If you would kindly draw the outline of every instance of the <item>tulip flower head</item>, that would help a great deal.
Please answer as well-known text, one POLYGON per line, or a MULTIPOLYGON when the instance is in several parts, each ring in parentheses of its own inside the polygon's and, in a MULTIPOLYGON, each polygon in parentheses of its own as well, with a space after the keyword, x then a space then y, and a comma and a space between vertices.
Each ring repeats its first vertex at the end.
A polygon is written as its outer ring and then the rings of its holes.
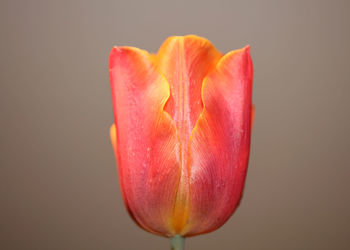
POLYGON ((119 178, 123 199, 129 213, 138 225, 149 232, 168 237, 179 235, 186 237, 210 232, 222 226, 234 212, 240 202, 246 176, 249 154, 252 117, 252 88, 253 68, 248 46, 225 54, 220 53, 208 40, 194 35, 169 37, 160 48, 157 54, 151 54, 146 51, 132 47, 114 47, 110 53, 109 68, 115 124, 111 128, 110 133, 118 165, 119 178))

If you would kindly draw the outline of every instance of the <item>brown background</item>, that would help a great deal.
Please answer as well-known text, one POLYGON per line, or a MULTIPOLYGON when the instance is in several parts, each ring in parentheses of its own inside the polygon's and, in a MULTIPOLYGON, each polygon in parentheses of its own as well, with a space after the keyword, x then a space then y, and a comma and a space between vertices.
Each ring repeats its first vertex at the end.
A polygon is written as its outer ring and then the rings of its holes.
POLYGON ((0 95, 0 147, 0 192, 0 249, 150 249, 169 249, 167 239, 155 236, 139 229, 128 216, 122 203, 108 130, 113 118, 107 64, 109 52, 113 45, 132 45, 155 52, 167 36, 194 33, 208 38, 223 52, 250 44, 255 68, 254 89, 254 101, 256 105, 256 119, 252 139, 252 151, 244 198, 235 215, 220 229, 213 233, 188 239, 186 245, 189 250, 202 249, 350 249, 350 182, 349 132, 350 122, 350 75, 350 1, 137 1, 0 1, 1 44, 0 49, 1 90, 0 95))

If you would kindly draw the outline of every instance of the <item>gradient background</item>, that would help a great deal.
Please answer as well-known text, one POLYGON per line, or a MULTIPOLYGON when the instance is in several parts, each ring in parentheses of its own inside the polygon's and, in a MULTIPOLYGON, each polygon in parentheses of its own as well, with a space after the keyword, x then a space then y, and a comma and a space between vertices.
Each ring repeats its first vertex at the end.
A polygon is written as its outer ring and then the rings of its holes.
POLYGON ((202 249, 287 249, 350 249, 350 160, 349 156, 350 94, 350 1, 158 1, 0 1, 1 52, 0 57, 1 82, 0 97, 0 192, 0 249, 111 249, 170 249, 168 240, 145 232, 138 228, 128 216, 121 199, 114 158, 109 139, 109 128, 113 120, 107 61, 112 45, 131 45, 155 52, 167 36, 193 33, 208 38, 224 53, 250 44, 255 69, 254 84, 254 102, 256 106, 256 117, 252 140, 251 158, 243 201, 233 217, 220 229, 213 233, 188 239, 185 244, 189 250, 202 249))

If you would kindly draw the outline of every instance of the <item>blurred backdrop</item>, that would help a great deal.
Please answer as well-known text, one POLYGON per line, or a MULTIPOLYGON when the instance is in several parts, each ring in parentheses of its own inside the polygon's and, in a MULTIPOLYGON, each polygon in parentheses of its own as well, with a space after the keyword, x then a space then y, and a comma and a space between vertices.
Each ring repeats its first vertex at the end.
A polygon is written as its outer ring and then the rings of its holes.
POLYGON ((350 63, 350 1, 328 1, 218 1, 161 0, 155 1, 0 1, 0 26, 1 30, 0 49, 0 157, 0 249, 62 249, 141 249, 145 250, 170 249, 168 240, 143 231, 136 226, 126 213, 120 193, 114 157, 109 139, 109 127, 113 121, 108 71, 108 55, 113 45, 131 45, 154 52, 169 35, 196 34, 210 39, 220 51, 225 52, 250 44, 254 65, 254 102, 256 106, 256 116, 252 139, 251 158, 243 200, 233 217, 220 229, 213 233, 188 239, 185 244, 189 250, 201 249, 270 250, 350 249, 350 181, 349 136, 350 118, 350 63))

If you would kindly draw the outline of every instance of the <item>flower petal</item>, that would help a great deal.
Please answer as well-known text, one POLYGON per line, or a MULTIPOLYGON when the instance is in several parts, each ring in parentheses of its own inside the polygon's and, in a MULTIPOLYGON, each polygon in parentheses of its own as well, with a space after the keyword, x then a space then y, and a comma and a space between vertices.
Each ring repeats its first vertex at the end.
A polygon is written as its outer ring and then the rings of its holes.
POLYGON ((169 86, 165 78, 158 72, 149 55, 146 51, 129 47, 116 47, 111 50, 109 65, 110 65, 110 75, 116 132, 115 136, 111 133, 112 142, 116 151, 120 181, 126 206, 138 224, 145 229, 151 232, 166 236, 172 232, 172 214, 181 172, 178 157, 178 140, 176 134, 176 128, 170 116, 163 109, 169 95, 169 86))
POLYGON ((169 83, 171 89, 169 98, 166 104, 165 109, 173 119, 176 125, 178 134, 180 147, 181 171, 181 179, 177 194, 177 198, 174 209, 173 222, 173 227, 176 232, 180 232, 185 224, 188 216, 189 207, 189 175, 187 165, 187 158, 188 142, 192 131, 199 116, 203 109, 203 105, 201 97, 202 82, 204 78, 215 66, 222 56, 208 40, 194 35, 189 35, 184 37, 175 36, 167 39, 160 48, 157 55, 157 63, 161 71, 169 83))
POLYGON ((217 65, 215 70, 206 77, 203 84, 202 96, 204 108, 192 133, 189 144, 188 163, 190 170, 190 211, 187 224, 181 234, 189 236, 210 232, 221 226, 233 213, 240 201, 245 180, 249 154, 252 103, 251 102, 252 80, 252 64, 248 46, 240 50, 233 51, 224 56, 217 65))
POLYGON ((222 54, 218 52, 212 43, 206 39, 193 35, 186 36, 176 36, 170 37, 163 43, 158 52, 157 57, 157 62, 161 71, 169 83, 171 91, 171 94, 167 103, 165 109, 173 118, 179 130, 183 127, 186 130, 187 140, 203 108, 201 97, 202 82, 205 76, 213 69, 214 69, 222 54))

